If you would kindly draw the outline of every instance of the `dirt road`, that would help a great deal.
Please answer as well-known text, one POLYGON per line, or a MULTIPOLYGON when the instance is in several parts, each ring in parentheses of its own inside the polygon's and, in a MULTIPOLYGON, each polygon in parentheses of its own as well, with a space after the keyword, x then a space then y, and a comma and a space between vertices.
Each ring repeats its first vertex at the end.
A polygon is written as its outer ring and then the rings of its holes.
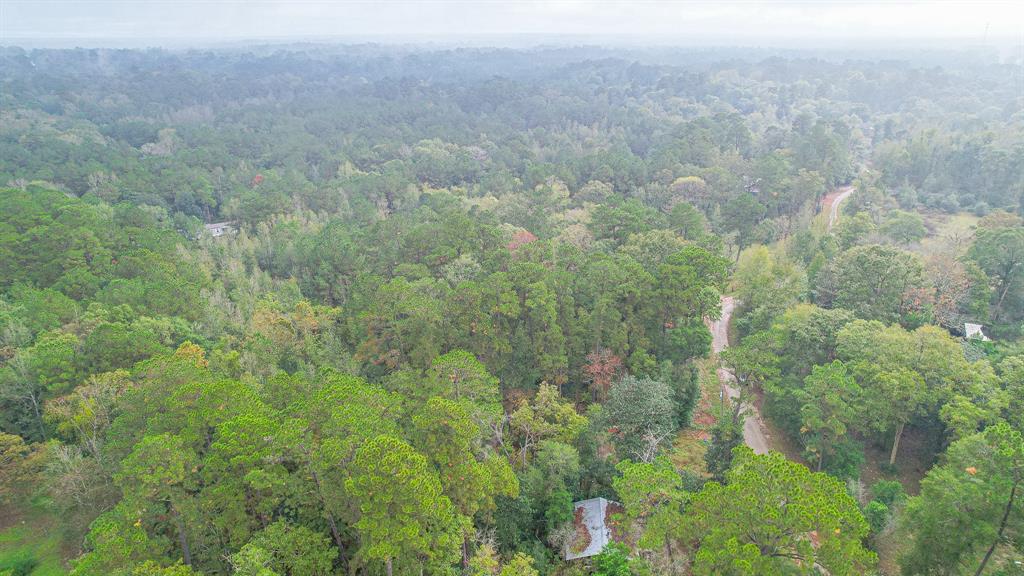
MULTIPOLYGON (((748 405, 743 427, 743 436, 745 444, 758 454, 764 454, 768 452, 769 446, 760 414, 756 406, 748 405)), ((713 350, 716 354, 728 347, 728 325, 735 306, 734 298, 724 295, 721 299, 721 315, 719 320, 708 324, 713 336, 712 345, 713 350)), ((829 217, 828 226, 829 232, 837 221, 839 216, 839 207, 856 189, 852 186, 846 186, 838 189, 825 198, 824 202, 829 208, 829 217)), ((735 400, 740 396, 739 391, 735 384, 735 377, 731 372, 723 367, 719 367, 717 373, 724 392, 729 398, 735 400)))
MULTIPOLYGON (((768 443, 761 422, 761 417, 755 406, 748 406, 748 411, 744 422, 743 431, 744 442, 757 454, 764 454, 768 452, 768 443)), ((720 319, 710 324, 713 339, 712 344, 713 351, 717 354, 728 346, 728 330, 729 320, 735 306, 734 298, 725 295, 721 299, 721 315, 720 319)), ((717 372, 719 379, 722 383, 723 389, 730 399, 735 399, 739 397, 739 390, 732 384, 735 380, 733 374, 721 366, 717 372)))
POLYGON ((828 227, 829 232, 838 220, 840 205, 848 196, 854 192, 854 186, 847 186, 838 189, 838 194, 832 199, 830 209, 828 227))

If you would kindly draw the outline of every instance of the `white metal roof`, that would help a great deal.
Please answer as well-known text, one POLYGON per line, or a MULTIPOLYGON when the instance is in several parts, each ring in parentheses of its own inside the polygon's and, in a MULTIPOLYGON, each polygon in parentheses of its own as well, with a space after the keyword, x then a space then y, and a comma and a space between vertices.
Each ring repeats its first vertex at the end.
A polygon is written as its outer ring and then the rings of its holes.
POLYGON ((968 339, 972 339, 977 338, 983 341, 989 341, 989 338, 985 336, 982 330, 984 325, 973 323, 964 323, 965 333, 965 337, 968 339))
POLYGON ((590 543, 582 550, 575 550, 579 543, 579 536, 574 537, 564 551, 565 559, 570 560, 598 555, 612 539, 611 529, 604 523, 609 501, 603 498, 594 498, 574 503, 574 511, 583 508, 583 524, 590 535, 590 543))

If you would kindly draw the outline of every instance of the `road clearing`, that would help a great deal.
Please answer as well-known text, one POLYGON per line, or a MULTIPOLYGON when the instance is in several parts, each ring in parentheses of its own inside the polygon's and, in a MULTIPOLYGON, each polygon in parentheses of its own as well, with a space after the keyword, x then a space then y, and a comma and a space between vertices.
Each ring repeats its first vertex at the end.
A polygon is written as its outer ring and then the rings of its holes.
MULTIPOLYGON (((744 415, 743 432, 744 443, 757 454, 765 454, 769 451, 767 438, 762 425, 760 414, 755 405, 748 405, 744 415)), ((729 345, 728 338, 728 327, 730 318, 735 306, 735 299, 730 296, 722 296, 721 301, 721 314, 718 320, 710 323, 709 327, 713 335, 712 345, 713 351, 717 354, 724 350, 729 345)), ((721 366, 716 370, 724 392, 732 402, 739 401, 740 391, 735 385, 735 376, 728 370, 721 366)))
POLYGON ((838 189, 838 193, 831 201, 828 225, 828 231, 830 232, 835 223, 838 221, 840 204, 851 194, 854 192, 855 188, 852 186, 846 186, 838 189))

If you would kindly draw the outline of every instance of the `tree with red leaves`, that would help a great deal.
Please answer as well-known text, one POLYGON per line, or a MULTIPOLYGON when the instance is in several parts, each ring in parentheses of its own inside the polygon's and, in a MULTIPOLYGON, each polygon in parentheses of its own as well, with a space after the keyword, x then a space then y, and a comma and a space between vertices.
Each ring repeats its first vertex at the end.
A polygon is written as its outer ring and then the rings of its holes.
POLYGON ((595 398, 603 402, 612 383, 618 375, 623 365, 622 360, 607 349, 599 349, 587 355, 587 363, 583 369, 590 379, 590 386, 595 398))
POLYGON ((536 241, 538 238, 528 230, 522 229, 515 232, 511 240, 508 245, 508 249, 511 251, 515 251, 522 246, 536 241))

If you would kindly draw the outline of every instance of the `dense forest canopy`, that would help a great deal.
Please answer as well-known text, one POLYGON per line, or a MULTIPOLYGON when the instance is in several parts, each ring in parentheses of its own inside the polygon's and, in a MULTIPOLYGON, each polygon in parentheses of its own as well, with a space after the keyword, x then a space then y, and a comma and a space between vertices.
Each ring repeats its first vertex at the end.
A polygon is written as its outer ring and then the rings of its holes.
POLYGON ((185 51, 0 47, 0 574, 190 575, 465 574, 475 575, 820 574, 1016 574, 1024 557, 1024 224, 1024 74, 1019 63, 1000 63, 981 53, 831 54, 734 49, 605 48, 461 49, 314 44, 185 51), (567 552, 587 549, 591 536, 574 501, 605 497, 611 542, 597 557, 566 561, 567 552), (743 446, 750 424, 767 430, 770 454, 743 446), (982 338, 964 338, 972 324, 983 324, 982 338))

